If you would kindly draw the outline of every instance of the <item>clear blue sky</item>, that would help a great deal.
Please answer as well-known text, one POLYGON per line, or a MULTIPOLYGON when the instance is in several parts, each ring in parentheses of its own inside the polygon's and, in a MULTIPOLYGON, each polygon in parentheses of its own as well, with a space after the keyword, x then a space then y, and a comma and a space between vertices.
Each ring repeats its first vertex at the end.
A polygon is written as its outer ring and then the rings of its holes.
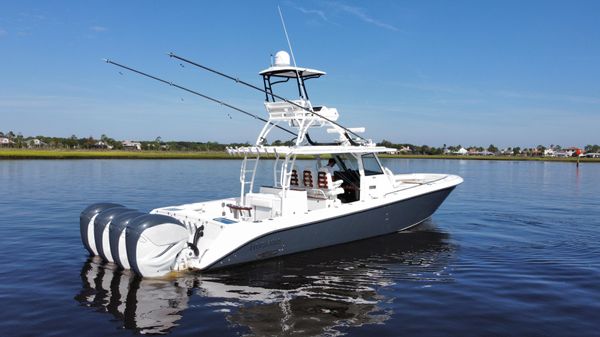
POLYGON ((308 82, 313 104, 338 107, 343 125, 367 127, 367 138, 419 144, 526 146, 558 144, 565 146, 600 143, 600 1, 258 1, 0 1, 0 130, 32 135, 98 137, 103 133, 117 139, 153 139, 234 142, 254 140, 262 125, 238 113, 128 72, 121 75, 118 69, 100 61, 105 57, 155 74, 265 116, 262 95, 191 67, 183 68, 165 55, 171 51, 260 85, 259 71, 269 66, 270 54, 287 47, 276 5, 281 4, 298 64, 327 71, 328 76, 308 82))

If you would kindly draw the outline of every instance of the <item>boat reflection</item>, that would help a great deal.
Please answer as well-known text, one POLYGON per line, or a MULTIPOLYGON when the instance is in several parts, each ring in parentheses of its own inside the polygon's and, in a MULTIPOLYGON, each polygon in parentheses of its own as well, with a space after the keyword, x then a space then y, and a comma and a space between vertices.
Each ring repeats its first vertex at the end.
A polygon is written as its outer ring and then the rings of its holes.
POLYGON ((181 318, 181 312, 188 307, 188 301, 193 289, 198 286, 193 284, 194 279, 169 280, 163 279, 143 279, 128 270, 119 270, 115 264, 104 262, 99 256, 88 258, 81 271, 82 288, 79 294, 75 296, 75 300, 88 307, 96 308, 98 312, 106 312, 111 314, 120 321, 124 329, 131 329, 143 334, 159 334, 169 332, 181 318), (187 281, 193 282, 190 284, 182 284, 187 281))
POLYGON ((425 223, 418 230, 384 236, 205 274, 180 274, 164 279, 143 279, 128 271, 118 270, 115 264, 102 262, 100 258, 90 258, 84 265, 81 272, 82 289, 74 298, 83 305, 111 314, 121 323, 121 327, 143 334, 167 334, 178 325, 184 312, 200 325, 207 310, 221 314, 233 326, 255 335, 309 335, 338 334, 341 329, 386 322, 393 313, 390 304, 394 293, 401 291, 407 284, 427 286, 434 283, 452 281, 452 276, 446 268, 454 253, 454 247, 448 243, 448 235, 435 230, 430 223, 425 223))

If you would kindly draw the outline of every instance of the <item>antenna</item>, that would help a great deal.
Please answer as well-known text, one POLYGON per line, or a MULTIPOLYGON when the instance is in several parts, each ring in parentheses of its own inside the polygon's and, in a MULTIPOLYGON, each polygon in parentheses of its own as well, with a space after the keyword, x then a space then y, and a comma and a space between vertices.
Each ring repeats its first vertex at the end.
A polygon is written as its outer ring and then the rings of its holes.
MULTIPOLYGON (((305 86, 301 84, 302 80, 300 77, 295 58, 289 37, 287 31, 282 13, 282 12, 279 5, 277 5, 280 17, 286 38, 290 51, 295 70, 297 78, 298 85, 301 90, 300 95, 300 96, 308 101, 308 96, 304 87, 305 86)), ((312 111, 312 105, 309 103, 310 110, 312 111)))
POLYGON ((280 17, 284 31, 286 38, 290 51, 294 65, 294 67, 297 67, 296 62, 291 44, 287 31, 282 12, 279 5, 277 5, 280 17))

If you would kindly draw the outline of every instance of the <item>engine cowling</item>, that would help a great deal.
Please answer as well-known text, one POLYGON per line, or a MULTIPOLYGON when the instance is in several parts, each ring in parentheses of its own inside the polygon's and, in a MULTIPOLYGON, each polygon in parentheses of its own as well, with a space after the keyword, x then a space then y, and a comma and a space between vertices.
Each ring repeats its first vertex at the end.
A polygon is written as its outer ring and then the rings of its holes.
POLYGON ((126 233, 125 237, 128 261, 132 269, 141 276, 146 277, 155 277, 162 276, 170 272, 175 264, 177 256, 186 246, 191 235, 185 225, 175 218, 164 215, 156 214, 147 214, 136 218, 131 221, 126 229, 126 233))
POLYGON ((131 221, 140 216, 148 214, 137 211, 128 211, 120 214, 114 217, 109 226, 109 244, 112 257, 117 265, 124 269, 131 269, 127 256, 126 243, 125 239, 126 229, 129 225, 131 221))
POLYGON ((109 241, 109 227, 113 219, 117 216, 126 212, 133 211, 133 209, 122 207, 114 207, 105 210, 99 213, 96 217, 94 221, 94 235, 95 245, 99 255, 105 260, 110 262, 114 262, 113 255, 112 257, 109 241))
POLYGON ((113 203, 97 203, 89 206, 82 211, 80 215, 80 233, 83 245, 91 256, 98 255, 98 251, 96 247, 94 236, 94 221, 97 215, 101 212, 108 209, 116 207, 125 207, 119 204, 113 203))

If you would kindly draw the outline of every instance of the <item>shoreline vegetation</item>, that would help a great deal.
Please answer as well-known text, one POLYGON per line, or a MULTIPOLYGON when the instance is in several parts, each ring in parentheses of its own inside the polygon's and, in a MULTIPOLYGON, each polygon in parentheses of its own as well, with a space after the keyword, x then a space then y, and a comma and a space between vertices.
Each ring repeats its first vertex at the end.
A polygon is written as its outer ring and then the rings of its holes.
MULTIPOLYGON (((159 136, 152 141, 117 140, 102 134, 98 140, 93 137, 78 137, 74 135, 67 137, 25 136, 10 131, 6 134, 0 131, 0 159, 190 159, 235 159, 239 157, 229 155, 226 151, 230 147, 250 146, 250 142, 223 144, 218 142, 176 141, 165 141, 159 136)), ((581 148, 575 147, 564 148, 559 145, 552 144, 548 147, 541 145, 534 147, 509 147, 501 149, 492 144, 485 148, 481 146, 470 146, 466 148, 461 145, 454 145, 439 147, 404 143, 396 144, 385 139, 375 145, 397 150, 392 153, 382 155, 389 158, 441 159, 486 160, 541 161, 576 162, 600 162, 600 145, 589 144, 581 148), (581 153, 586 156, 578 157, 581 153)), ((294 142, 290 140, 285 141, 277 140, 270 143, 265 140, 263 145, 278 146, 293 146, 294 142)))
MULTIPOLYGON (((224 151, 138 151, 116 150, 79 150, 47 149, 43 150, 35 149, 16 149, 8 148, 6 149, 0 149, 0 160, 13 159, 226 159, 230 160, 241 159, 241 156, 230 155, 224 151)), ((572 157, 563 158, 557 157, 537 157, 515 156, 510 155, 502 156, 460 155, 448 155, 410 154, 380 154, 381 158, 427 159, 473 160, 508 161, 536 161, 559 162, 577 162, 577 157, 572 157)), ((579 162, 591 162, 600 163, 600 158, 580 158, 579 162)), ((274 156, 265 156, 266 159, 274 156)))

